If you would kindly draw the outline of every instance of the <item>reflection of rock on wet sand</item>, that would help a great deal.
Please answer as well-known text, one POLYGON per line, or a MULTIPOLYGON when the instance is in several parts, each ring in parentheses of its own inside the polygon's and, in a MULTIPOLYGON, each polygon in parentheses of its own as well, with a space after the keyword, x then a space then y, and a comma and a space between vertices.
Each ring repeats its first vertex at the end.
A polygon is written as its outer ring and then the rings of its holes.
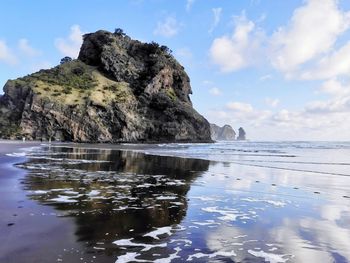
MULTIPOLYGON (((34 154, 26 165, 31 171, 24 182, 32 202, 40 208, 33 211, 34 228, 40 228, 45 219, 61 223, 57 231, 48 231, 53 242, 45 247, 60 247, 53 253, 46 252, 47 256, 63 255, 60 259, 65 262, 93 261, 101 263, 108 262, 172 262, 212 262, 216 261, 231 262, 293 262, 310 261, 344 262, 349 259, 348 246, 348 221, 349 217, 348 200, 343 198, 349 186, 347 177, 314 175, 307 176, 294 170, 281 170, 272 168, 232 163, 211 163, 193 160, 142 155, 138 153, 97 149, 81 149, 92 145, 80 145, 76 148, 57 146, 34 154), (67 234, 71 234, 70 243, 60 246, 59 235, 67 242, 67 234), (56 214, 69 215, 65 218, 56 218, 56 214), (42 215, 42 210, 47 211, 46 218, 42 215), (63 231, 68 226, 69 230, 63 231)), ((198 157, 202 146, 169 146, 149 146, 133 149, 156 153, 159 147, 162 155, 165 147, 170 154, 178 153, 182 156, 188 156, 180 151, 189 152, 198 157)), ((289 159, 277 160, 268 155, 266 162, 290 163, 289 159)), ((300 163, 309 165, 310 161, 300 159, 300 163)), ((247 143, 246 151, 250 151, 251 143, 247 143)), ((18 223, 10 229, 20 229, 18 223)), ((313 165, 318 167, 323 162, 319 161, 313 165)), ((106 147, 100 145, 91 147, 106 147)))
POLYGON ((130 237, 150 231, 156 227, 167 226, 180 223, 186 213, 187 206, 186 195, 190 188, 190 183, 209 167, 209 161, 146 155, 129 151, 93 150, 78 148, 67 148, 53 147, 49 152, 45 151, 34 156, 23 166, 31 170, 24 183, 27 189, 31 191, 31 197, 45 204, 54 205, 63 214, 74 215, 77 226, 76 234, 79 240, 95 243, 101 241, 108 241, 123 237, 130 237))

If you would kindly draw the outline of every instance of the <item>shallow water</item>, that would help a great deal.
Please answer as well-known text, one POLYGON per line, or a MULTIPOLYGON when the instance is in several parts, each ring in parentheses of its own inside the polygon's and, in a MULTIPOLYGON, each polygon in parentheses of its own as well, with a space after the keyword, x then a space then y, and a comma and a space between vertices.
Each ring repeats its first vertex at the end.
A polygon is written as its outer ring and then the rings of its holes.
MULTIPOLYGON (((26 153, 28 160, 16 166, 28 170, 28 174, 21 179, 21 186, 31 204, 22 217, 36 218, 38 230, 45 223, 64 224, 58 231, 52 231, 51 240, 46 241, 47 253, 42 262, 209 262, 350 262, 350 161, 350 144, 346 143, 270 142, 237 142, 210 144, 175 144, 134 146, 84 145, 54 145, 35 148, 26 153)), ((31 253, 31 262, 36 262, 35 253, 31 253)), ((18 262, 27 254, 18 254, 18 262)), ((17 224, 11 227, 22 228, 17 224)), ((17 256, 11 253, 12 260, 17 256)), ((33 238, 34 234, 26 238, 33 238)))

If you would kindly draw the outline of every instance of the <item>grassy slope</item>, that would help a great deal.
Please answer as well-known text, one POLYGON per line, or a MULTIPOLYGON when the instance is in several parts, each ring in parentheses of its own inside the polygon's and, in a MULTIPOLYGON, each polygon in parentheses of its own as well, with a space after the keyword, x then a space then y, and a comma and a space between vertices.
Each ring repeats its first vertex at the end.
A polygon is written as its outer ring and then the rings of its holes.
POLYGON ((19 85, 29 85, 39 98, 46 99, 50 101, 68 106, 71 105, 85 105, 89 101, 97 105, 105 106, 114 101, 118 103, 126 102, 133 98, 133 95, 127 83, 123 82, 116 82, 105 77, 95 68, 87 65, 77 60, 68 62, 48 70, 43 70, 25 77, 12 81, 19 85))

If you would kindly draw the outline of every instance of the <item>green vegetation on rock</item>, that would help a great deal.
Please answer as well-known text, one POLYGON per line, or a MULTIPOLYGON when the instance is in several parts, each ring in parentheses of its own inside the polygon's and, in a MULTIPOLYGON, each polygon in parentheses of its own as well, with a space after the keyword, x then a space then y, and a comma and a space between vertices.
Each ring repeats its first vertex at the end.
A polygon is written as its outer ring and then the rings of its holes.
MULTIPOLYGON (((2 127, 1 126, 0 133, 0 138, 6 138, 17 139, 21 138, 21 130, 18 124, 11 123, 7 123, 7 124, 2 127)), ((6 124, 2 122, 4 121, 2 120, 1 120, 2 124, 6 124)))
POLYGON ((48 70, 42 70, 27 77, 23 78, 26 82, 27 80, 34 81, 40 81, 53 86, 58 85, 64 87, 64 93, 70 93, 74 88, 79 89, 90 89, 96 86, 96 82, 91 73, 95 69, 77 60, 67 62, 48 70))
POLYGON ((78 59, 72 60, 68 56, 62 59, 61 64, 51 69, 41 70, 28 76, 7 82, 4 88, 5 95, 0 97, 0 138, 19 138, 23 136, 29 139, 44 140, 51 138, 55 140, 82 142, 131 142, 180 141, 210 141, 210 134, 209 123, 193 109, 189 94, 192 93, 189 78, 184 69, 171 54, 171 49, 154 42, 146 44, 130 38, 120 28, 114 34, 107 31, 99 31, 95 33, 85 35, 78 59))
POLYGON ((173 88, 170 88, 166 90, 167 95, 168 95, 174 102, 177 98, 176 94, 173 88))

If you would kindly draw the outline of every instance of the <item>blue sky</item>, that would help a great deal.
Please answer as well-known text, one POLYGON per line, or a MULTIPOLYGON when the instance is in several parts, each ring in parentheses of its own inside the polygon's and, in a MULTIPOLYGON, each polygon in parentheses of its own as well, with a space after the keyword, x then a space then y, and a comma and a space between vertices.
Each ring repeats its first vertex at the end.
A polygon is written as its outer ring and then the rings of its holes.
POLYGON ((211 122, 221 125, 228 123, 236 129, 241 126, 245 127, 249 138, 259 140, 350 140, 350 1, 340 0, 286 0, 282 1, 270 0, 135 0, 126 1, 98 0, 72 0, 49 1, 3 0, 1 4, 0 31, 0 86, 4 85, 7 80, 31 73, 39 69, 55 66, 64 55, 77 56, 81 42, 81 34, 103 29, 112 31, 119 27, 132 37, 146 42, 155 41, 169 46, 175 56, 185 67, 190 77, 193 91, 192 100, 195 108, 211 122))

